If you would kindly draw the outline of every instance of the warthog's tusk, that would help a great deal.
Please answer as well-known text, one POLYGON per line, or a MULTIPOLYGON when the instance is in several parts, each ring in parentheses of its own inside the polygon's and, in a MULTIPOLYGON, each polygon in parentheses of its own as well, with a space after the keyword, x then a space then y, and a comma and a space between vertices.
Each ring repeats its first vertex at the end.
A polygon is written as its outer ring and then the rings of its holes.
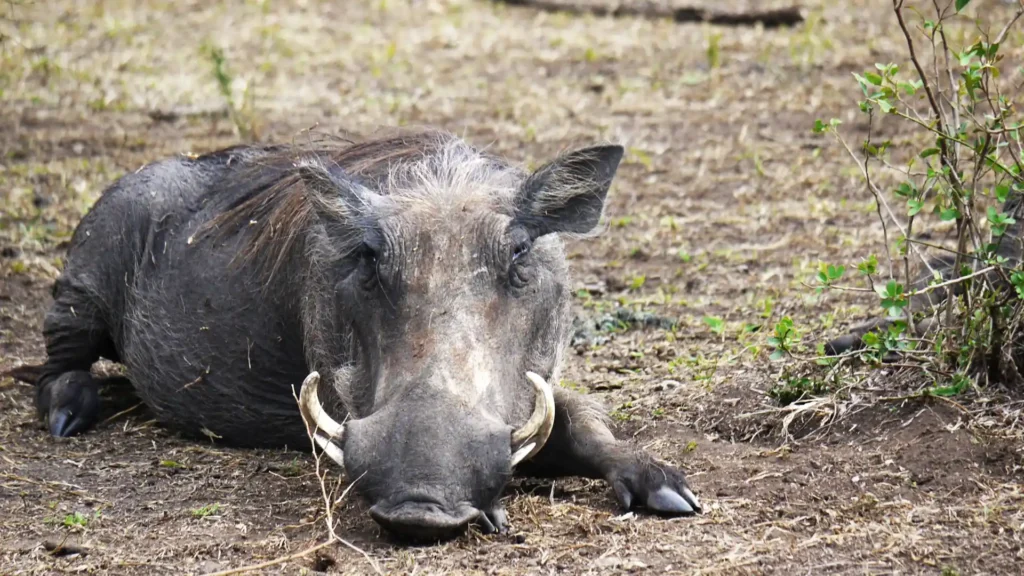
POLYGON ((525 460, 533 456, 543 448, 553 428, 555 416, 555 408, 552 388, 542 377, 533 372, 527 372, 526 376, 533 385, 536 392, 534 411, 527 422, 520 428, 514 431, 512 435, 512 448, 513 452, 511 463, 513 467, 525 460))
POLYGON ((314 371, 307 376, 302 385, 299 400, 300 411, 309 433, 328 456, 340 466, 344 467, 343 453, 340 447, 334 443, 344 440, 344 426, 333 419, 324 411, 319 401, 317 389, 320 381, 320 376, 318 372, 314 371))

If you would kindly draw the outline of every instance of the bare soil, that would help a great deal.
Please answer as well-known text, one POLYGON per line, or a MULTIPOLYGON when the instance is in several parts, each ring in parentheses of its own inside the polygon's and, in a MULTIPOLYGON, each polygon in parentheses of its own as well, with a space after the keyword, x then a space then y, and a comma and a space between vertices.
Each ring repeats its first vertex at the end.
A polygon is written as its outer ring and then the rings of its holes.
MULTIPOLYGON (((605 402, 624 435, 687 471, 708 512, 700 517, 672 520, 619 511, 606 484, 578 479, 515 482, 506 495, 513 532, 498 536, 466 535, 444 545, 400 546, 379 530, 357 501, 341 504, 339 533, 387 573, 548 574, 678 573, 771 574, 1012 574, 1024 563, 1024 449, 1018 421, 1023 403, 997 387, 974 394, 970 402, 898 399, 921 384, 893 373, 876 374, 792 421, 766 393, 780 373, 763 348, 767 332, 784 314, 792 317, 813 343, 871 311, 872 299, 855 293, 817 295, 804 286, 820 262, 854 262, 880 249, 882 235, 871 197, 842 147, 810 133, 815 118, 840 117, 853 142, 864 136, 852 73, 889 60, 905 65, 904 45, 887 0, 804 1, 805 25, 771 30, 545 14, 479 0, 338 2, 294 1, 17 2, 0 4, 0 194, 0 370, 44 360, 41 326, 66 240, 78 220, 113 178, 165 155, 205 151, 240 141, 203 46, 222 46, 235 102, 249 85, 253 104, 238 115, 263 141, 302 138, 304 129, 365 133, 383 125, 441 126, 532 166, 569 147, 604 140, 623 141, 630 149, 610 197, 604 234, 571 247, 579 318, 595 318, 622 305, 672 319, 678 326, 637 328, 606 334, 609 341, 570 352, 563 385, 585 389, 605 402), (707 315, 725 320, 723 335, 708 329, 707 315), (763 326, 744 338, 744 322, 763 326)), ((320 489, 308 451, 251 451, 183 440, 161 429, 125 389, 106 390, 103 423, 81 438, 53 439, 38 425, 31 386, 0 379, 0 574, 197 574, 242 567, 296 553, 326 538, 320 489)), ((340 544, 256 572, 373 574, 368 558, 340 544)), ((1004 22, 1011 6, 992 0, 971 7, 988 22, 1004 22)), ((715 6, 736 10, 784 3, 728 1, 715 6)))

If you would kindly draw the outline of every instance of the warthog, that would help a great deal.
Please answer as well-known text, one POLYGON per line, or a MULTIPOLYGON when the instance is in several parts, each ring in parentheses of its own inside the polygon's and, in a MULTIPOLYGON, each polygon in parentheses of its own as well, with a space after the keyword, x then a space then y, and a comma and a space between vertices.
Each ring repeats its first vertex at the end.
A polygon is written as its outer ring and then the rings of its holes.
MULTIPOLYGON (((947 288, 927 289, 934 282, 948 282, 960 276, 955 269, 956 260, 955 252, 929 258, 927 267, 923 265, 908 287, 911 294, 902 315, 895 318, 878 317, 869 319, 853 326, 845 333, 823 344, 827 355, 839 355, 864 349, 863 337, 868 334, 885 332, 896 321, 907 321, 909 315, 913 315, 915 322, 908 324, 908 332, 911 337, 926 337, 938 327, 936 312, 941 304, 945 303, 950 292, 955 299, 963 294, 964 286, 962 282, 953 283, 947 288)), ((1003 203, 1002 212, 1015 217, 1015 222, 1008 227, 1001 237, 991 238, 992 242, 997 244, 995 254, 1004 261, 1004 266, 1011 268, 1019 266, 1024 255, 1024 237, 1022 233, 1021 197, 1015 193, 1003 203)), ((1011 288, 1003 271, 993 270, 981 275, 994 289, 1002 291, 1011 288)), ((962 265, 971 265, 970 260, 964 259, 962 265)), ((978 265, 979 271, 985 265, 978 265)))
POLYGON ((445 132, 425 130, 378 137, 354 144, 325 138, 298 145, 234 147, 195 157, 176 157, 152 163, 112 184, 78 225, 44 325, 47 357, 37 380, 37 408, 53 436, 69 436, 88 430, 98 417, 98 383, 89 368, 100 356, 124 365, 138 395, 164 425, 183 434, 241 447, 311 446, 309 432, 355 483, 374 520, 397 535, 436 540, 452 537, 474 521, 484 530, 504 530, 507 519, 498 498, 514 473, 544 477, 574 475, 607 480, 621 505, 675 515, 700 513, 701 507, 680 470, 658 463, 645 451, 614 438, 599 404, 555 385, 571 327, 568 273, 561 237, 593 233, 602 214, 605 198, 624 151, 619 145, 596 146, 565 153, 530 174, 445 132))

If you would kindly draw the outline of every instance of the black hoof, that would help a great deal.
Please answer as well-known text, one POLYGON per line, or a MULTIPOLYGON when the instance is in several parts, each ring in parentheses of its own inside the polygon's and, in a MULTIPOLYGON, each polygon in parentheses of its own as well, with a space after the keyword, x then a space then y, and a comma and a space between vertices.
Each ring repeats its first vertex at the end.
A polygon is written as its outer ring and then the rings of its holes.
POLYGON ((98 385, 89 373, 80 371, 66 373, 46 384, 40 392, 40 407, 47 416, 47 425, 51 435, 58 437, 70 437, 81 433, 92 427, 96 421, 99 413, 98 385))
POLYGON ((661 466, 641 459, 620 467, 609 479, 620 505, 625 509, 642 508, 659 515, 674 516, 691 516, 703 513, 703 507, 690 488, 683 473, 671 466, 661 466))

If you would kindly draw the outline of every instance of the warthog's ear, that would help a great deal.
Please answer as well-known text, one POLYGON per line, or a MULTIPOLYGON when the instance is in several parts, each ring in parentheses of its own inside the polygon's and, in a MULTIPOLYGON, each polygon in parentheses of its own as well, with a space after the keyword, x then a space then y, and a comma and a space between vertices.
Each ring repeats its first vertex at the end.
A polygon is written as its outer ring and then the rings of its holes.
POLYGON ((379 201, 380 196, 363 185, 359 180, 336 165, 327 165, 317 160, 308 160, 298 164, 298 173, 318 213, 331 219, 346 220, 364 215, 379 201))
POLYGON ((602 214, 605 199, 624 152, 623 146, 608 145, 581 149, 568 153, 541 167, 528 177, 518 193, 515 219, 536 237, 551 233, 561 232, 584 234, 591 231, 598 223, 602 214))

